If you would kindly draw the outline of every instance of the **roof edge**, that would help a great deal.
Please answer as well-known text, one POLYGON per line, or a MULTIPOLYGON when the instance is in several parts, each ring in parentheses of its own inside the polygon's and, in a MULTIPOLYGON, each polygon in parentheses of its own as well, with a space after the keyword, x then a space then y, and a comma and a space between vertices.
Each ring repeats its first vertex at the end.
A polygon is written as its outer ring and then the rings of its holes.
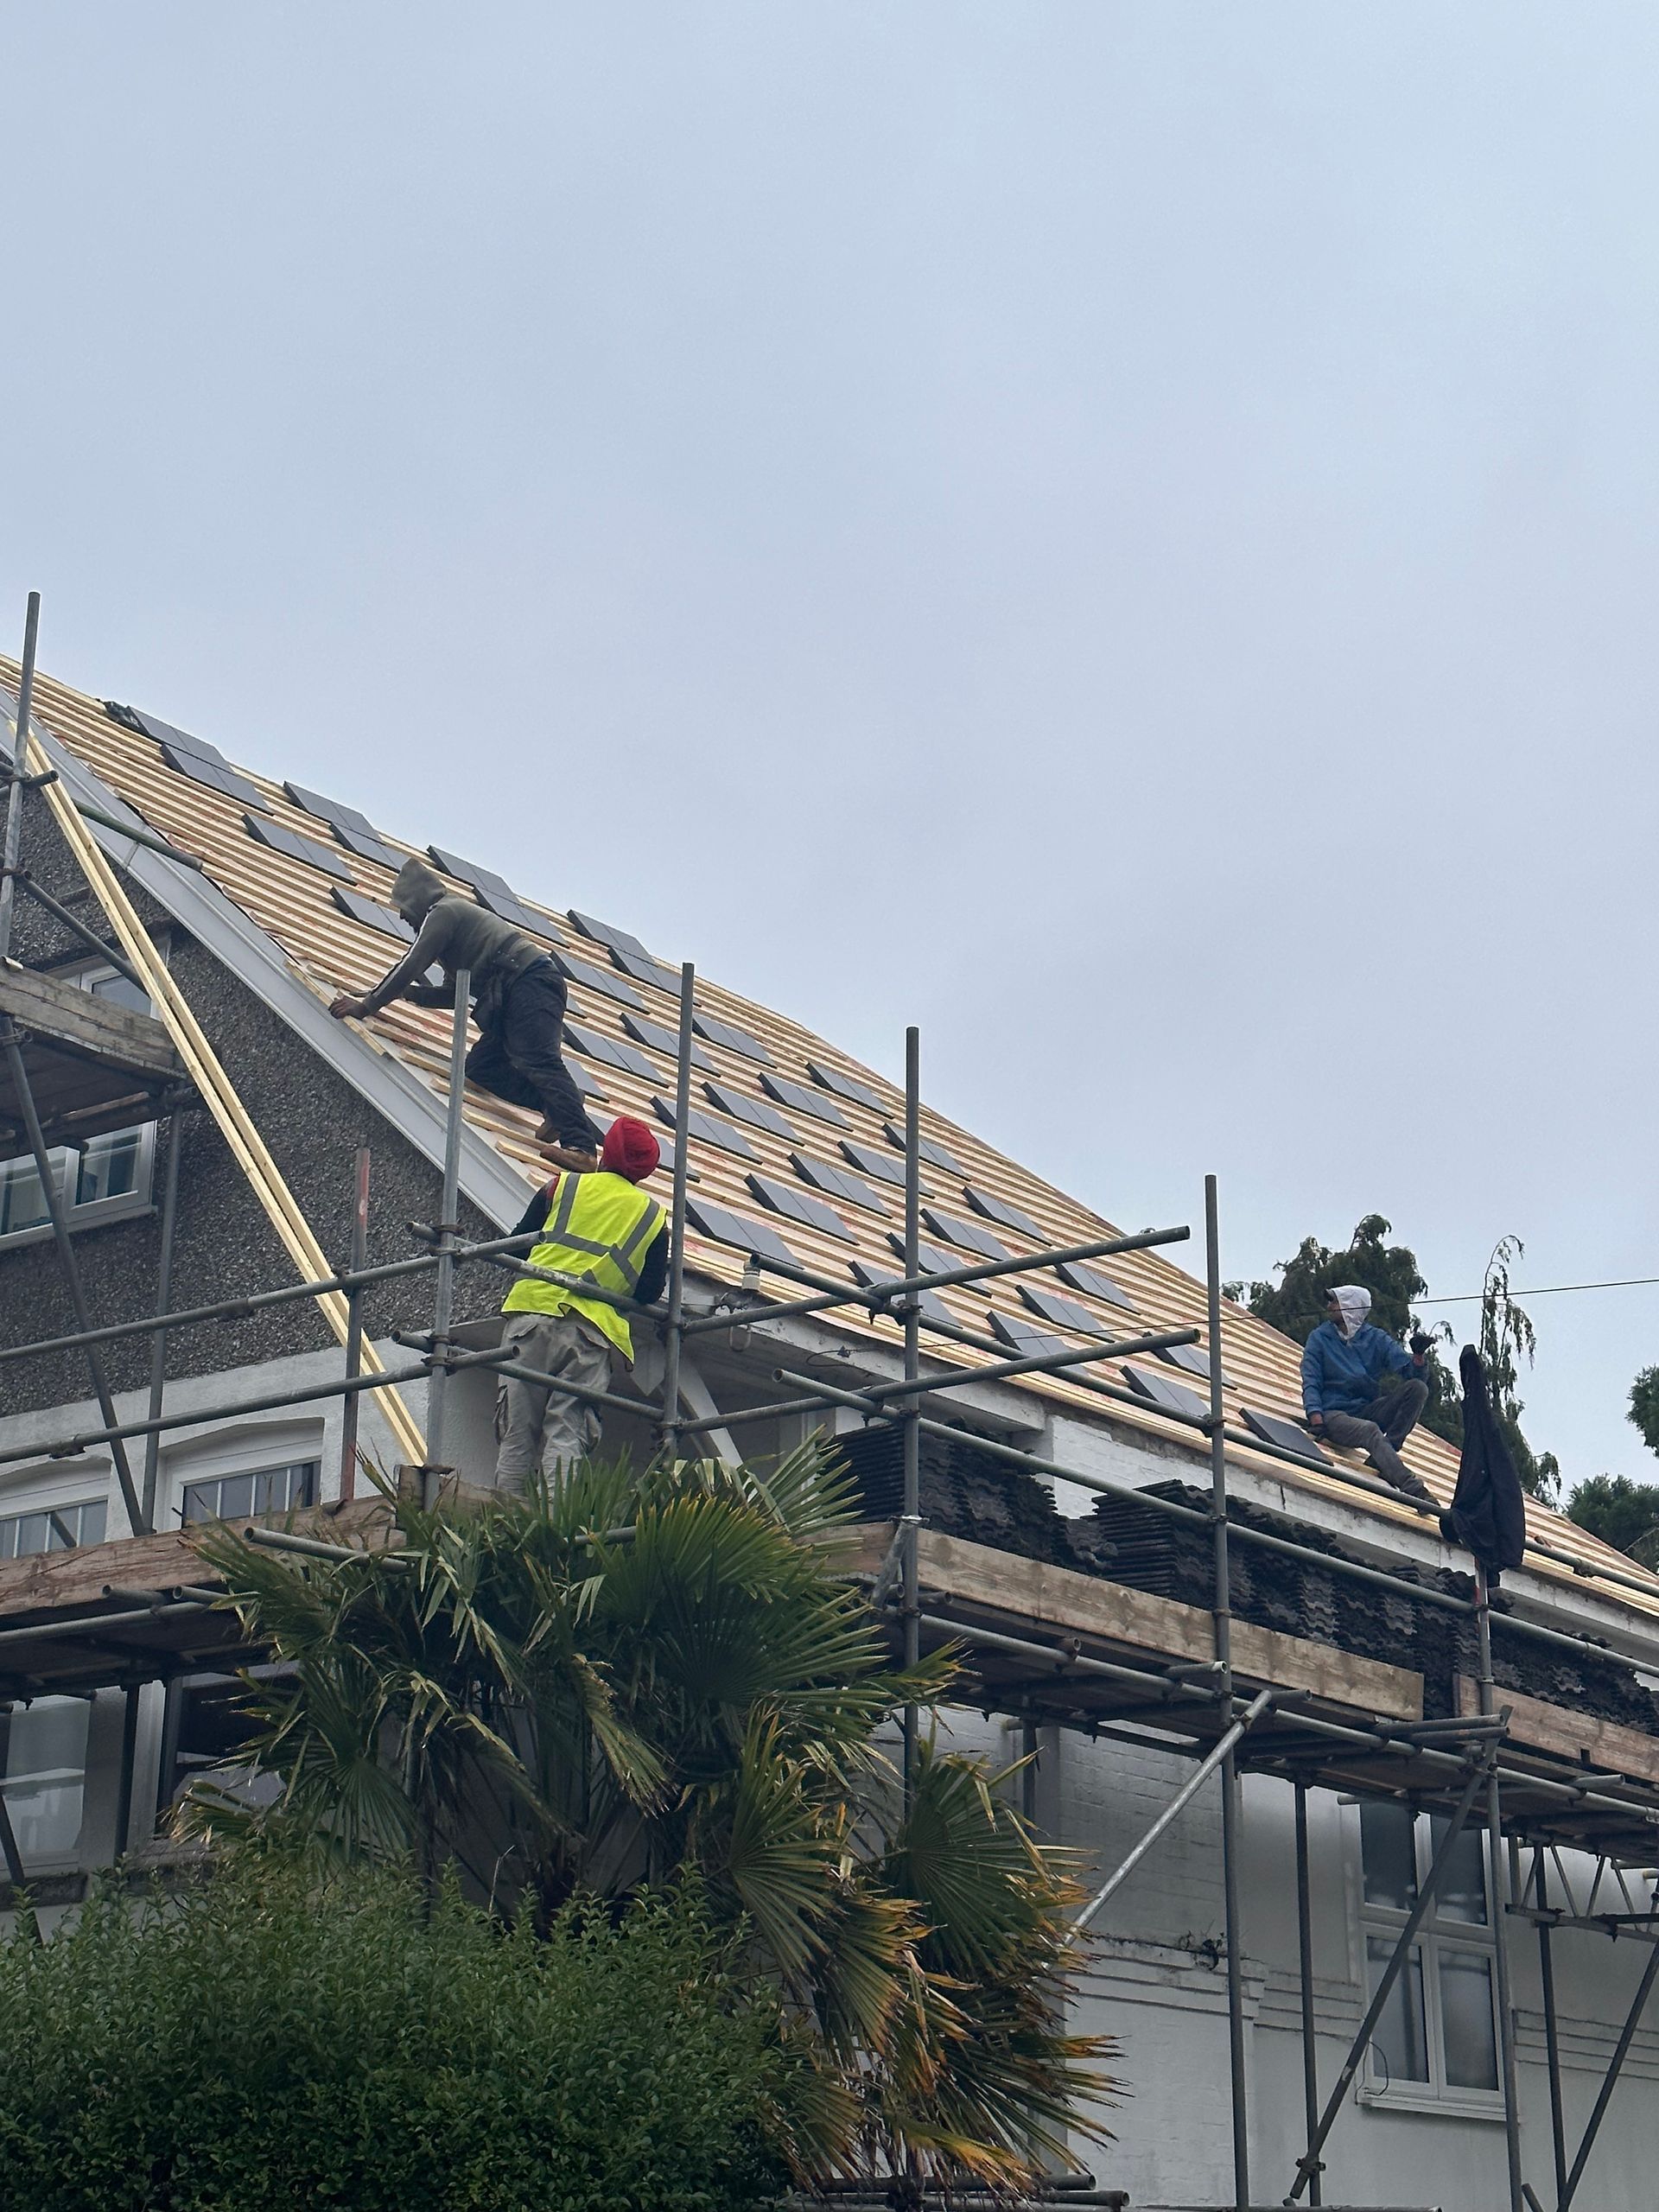
MULTIPOLYGON (((300 977, 278 944, 205 875, 122 837, 120 832, 89 820, 84 825, 105 853, 160 904, 434 1166, 442 1172, 448 1117, 444 1101, 395 1058, 334 1018, 300 977)), ((534 1187, 465 1122, 461 1133, 461 1193, 505 1230, 517 1222, 534 1187)), ((154 836, 143 816, 102 781, 72 749, 32 715, 30 730, 73 800, 84 801, 154 836)))

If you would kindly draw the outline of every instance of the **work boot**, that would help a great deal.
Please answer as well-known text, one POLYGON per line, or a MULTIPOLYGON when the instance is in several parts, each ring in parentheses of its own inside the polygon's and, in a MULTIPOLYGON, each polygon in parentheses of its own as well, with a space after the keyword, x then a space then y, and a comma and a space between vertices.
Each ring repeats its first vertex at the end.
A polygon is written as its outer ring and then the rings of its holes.
POLYGON ((596 1172, 599 1165, 598 1153, 557 1143, 538 1143, 536 1147, 542 1156, 554 1165, 577 1173, 596 1172))

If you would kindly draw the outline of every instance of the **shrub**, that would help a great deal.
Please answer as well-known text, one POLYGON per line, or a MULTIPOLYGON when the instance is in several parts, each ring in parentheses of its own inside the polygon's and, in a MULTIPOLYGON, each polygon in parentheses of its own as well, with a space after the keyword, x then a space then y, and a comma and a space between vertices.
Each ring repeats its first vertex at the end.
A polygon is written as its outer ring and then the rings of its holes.
POLYGON ((135 1904, 111 1887, 97 1892, 75 1923, 39 1945, 27 1920, 0 1953, 0 2205, 38 2212, 278 2212, 334 2206, 365 2212, 679 2212, 772 2203, 784 2186, 783 2143, 796 2076, 775 2012, 737 1973, 729 1940, 714 1935, 693 1903, 647 1897, 614 1914, 575 1901, 543 1929, 503 1929, 448 1888, 429 1910, 415 1882, 390 1872, 334 1873, 278 1863, 235 1866, 176 1899, 135 1904))

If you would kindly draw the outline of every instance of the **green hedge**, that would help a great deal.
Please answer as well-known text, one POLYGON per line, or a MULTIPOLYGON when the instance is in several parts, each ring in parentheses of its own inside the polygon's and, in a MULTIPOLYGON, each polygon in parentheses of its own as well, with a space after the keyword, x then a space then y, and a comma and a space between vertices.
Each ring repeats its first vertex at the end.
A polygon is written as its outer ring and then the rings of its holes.
POLYGON ((774 2014, 734 1974, 728 1951, 685 1904, 637 1903, 615 1923, 595 1910, 569 1909, 539 1938, 526 1927, 506 1936, 452 1895, 428 1913, 416 1888, 397 1877, 328 1878, 269 1865, 221 1875, 180 1899, 143 1907, 106 1891, 43 1946, 25 1928, 0 1947, 0 2208, 24 2212, 287 2212, 339 2206, 358 2212, 721 2212, 773 2202, 784 2185, 778 2121, 791 2086, 774 2014))

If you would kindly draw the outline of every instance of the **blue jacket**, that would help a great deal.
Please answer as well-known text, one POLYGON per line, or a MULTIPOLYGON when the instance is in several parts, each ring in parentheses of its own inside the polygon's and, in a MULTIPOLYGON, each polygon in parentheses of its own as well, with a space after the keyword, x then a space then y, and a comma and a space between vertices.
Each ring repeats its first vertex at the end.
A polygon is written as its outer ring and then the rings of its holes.
POLYGON ((1349 1339, 1332 1321, 1327 1320, 1315 1329, 1305 1347, 1301 1367, 1304 1407, 1309 1415, 1333 1410, 1357 1416, 1378 1396, 1382 1380, 1387 1374, 1420 1374, 1408 1351, 1386 1332, 1368 1323, 1349 1339))

